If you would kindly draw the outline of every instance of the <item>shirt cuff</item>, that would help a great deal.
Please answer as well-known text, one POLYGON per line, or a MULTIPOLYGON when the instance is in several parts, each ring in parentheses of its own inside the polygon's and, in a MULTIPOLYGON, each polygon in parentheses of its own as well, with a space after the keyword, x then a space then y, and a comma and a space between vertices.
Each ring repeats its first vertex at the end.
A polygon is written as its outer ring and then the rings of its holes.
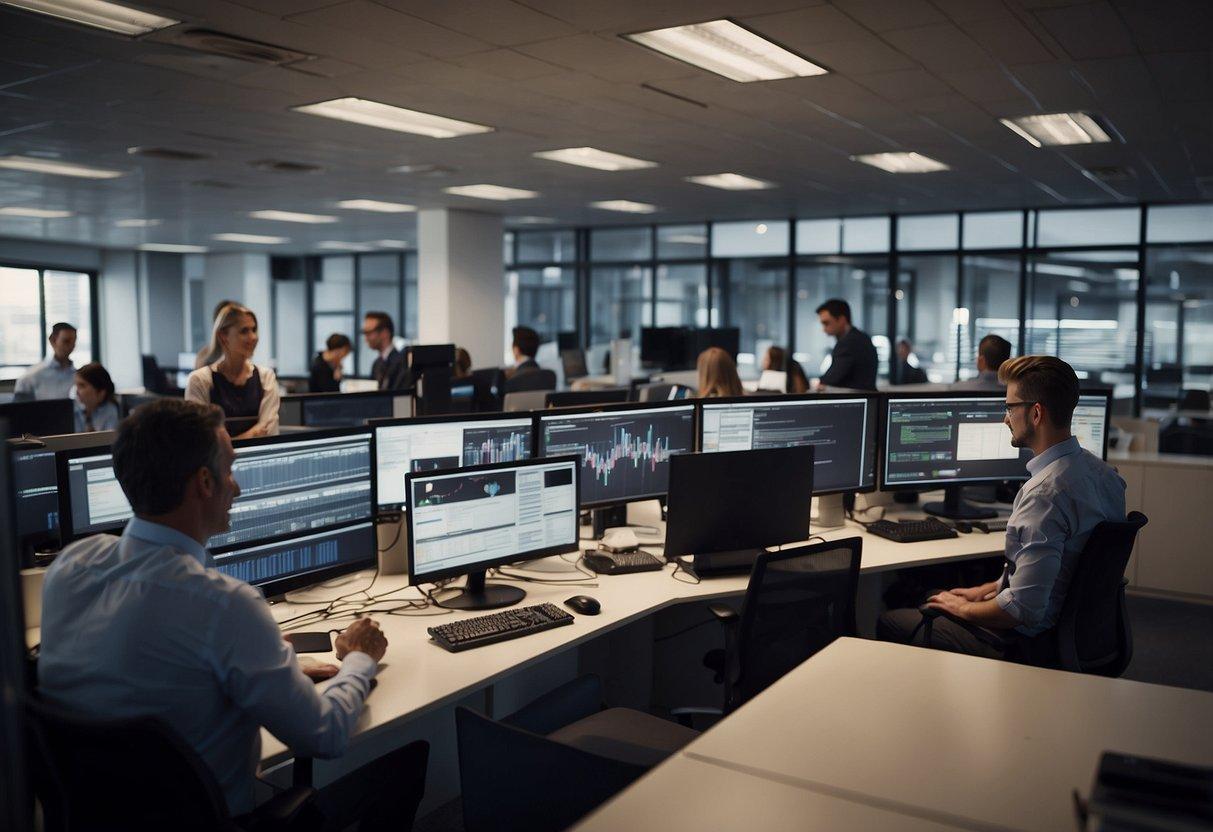
POLYGON ((1000 608, 1022 625, 1025 621, 1025 611, 1015 598, 1013 591, 1009 588, 1005 588, 996 595, 995 600, 1000 608))
POLYGON ((368 655, 359 651, 352 651, 346 655, 342 661, 338 676, 353 675, 362 676, 369 680, 376 677, 378 666, 377 662, 368 655))

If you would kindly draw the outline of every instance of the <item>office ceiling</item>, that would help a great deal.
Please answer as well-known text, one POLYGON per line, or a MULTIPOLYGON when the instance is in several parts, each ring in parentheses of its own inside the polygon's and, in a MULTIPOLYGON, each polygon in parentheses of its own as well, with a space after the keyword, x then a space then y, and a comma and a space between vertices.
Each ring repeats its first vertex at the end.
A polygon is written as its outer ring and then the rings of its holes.
POLYGON ((416 240, 415 218, 335 209, 335 200, 364 198, 496 212, 508 218, 543 217, 562 225, 816 216, 1213 198, 1213 5, 1205 0, 845 0, 818 3, 787 0, 161 0, 128 4, 184 20, 183 24, 136 41, 0 6, 0 154, 38 155, 129 172, 102 182, 0 169, 0 205, 74 210, 76 217, 56 220, 0 219, 0 236, 77 241, 116 247, 158 242, 241 248, 209 239, 213 233, 234 232, 290 236, 275 252, 311 251, 319 241, 416 240), (618 34, 727 16, 831 69, 823 75, 743 85, 622 41, 618 34), (291 112, 292 106, 351 95, 493 126, 495 132, 450 139, 425 138, 291 112), (1084 109, 1101 115, 1124 142, 1061 149, 1035 148, 998 123, 997 117, 1084 109), (292 67, 270 66, 193 51, 173 43, 183 30, 202 28, 314 55, 292 67), (658 162, 652 169, 612 174, 533 158, 535 151, 586 145, 658 162), (852 154, 913 150, 948 163, 951 171, 896 176, 849 160, 852 154), (779 187, 757 192, 725 192, 688 183, 682 177, 728 171, 769 180, 779 187), (538 190, 539 198, 500 203, 450 196, 443 187, 487 183, 538 190), (248 210, 273 209, 338 215, 339 224, 307 225, 249 219, 248 210), (606 198, 655 203, 661 210, 641 218, 586 207, 606 198), (203 154, 189 161, 130 155, 137 145, 203 154), (309 173, 266 170, 265 160, 317 167, 309 173), (122 228, 117 220, 161 219, 157 228, 122 228), (401 165, 437 166, 438 172, 388 172, 401 165))

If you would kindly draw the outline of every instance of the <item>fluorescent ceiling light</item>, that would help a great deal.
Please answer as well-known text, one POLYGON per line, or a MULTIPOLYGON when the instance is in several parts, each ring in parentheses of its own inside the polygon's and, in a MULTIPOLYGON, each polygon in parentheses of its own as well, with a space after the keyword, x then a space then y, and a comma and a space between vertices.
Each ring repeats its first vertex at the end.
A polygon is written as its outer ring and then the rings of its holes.
POLYGON ((15 155, 0 157, 0 168, 4 168, 32 172, 92 179, 110 179, 124 176, 125 172, 121 171, 86 167, 86 166, 40 158, 15 155))
POLYGON ((656 163, 605 151, 590 147, 579 147, 537 152, 533 154, 534 157, 579 166, 608 171, 635 170, 656 167, 656 163))
POLYGON ((348 97, 295 107, 295 111, 391 130, 439 138, 448 138, 472 134, 491 132, 494 128, 354 97, 348 97))
POLYGON ((1110 142, 1111 138, 1089 114, 1082 112, 1072 112, 1025 116, 1011 119, 1000 119, 1000 122, 1036 147, 1100 143, 1110 142))
POLYGON ((732 191, 769 189, 775 187, 774 183, 734 173, 721 173, 717 174, 686 177, 686 181, 693 183, 732 191))
POLYGON ((64 210, 40 209, 42 208, 28 207, 11 206, 0 208, 0 216, 46 219, 65 218, 73 216, 73 212, 64 210))
POLYGON ((162 220, 158 219, 146 219, 132 218, 130 219, 122 219, 115 222, 116 226, 122 228, 142 228, 155 227, 161 225, 162 220))
POLYGON ((178 20, 152 14, 101 0, 0 0, 3 4, 130 36, 141 35, 178 24, 178 20))
POLYGON ((852 156, 851 160, 870 165, 892 173, 923 173, 950 170, 949 166, 929 157, 913 152, 887 152, 880 153, 852 156))
POLYGON ((380 240, 374 241, 374 245, 382 248, 401 249, 407 249, 412 248, 412 244, 410 242, 401 240, 380 240))
POLYGON ((320 224, 333 223, 338 221, 337 217, 326 215, 319 215, 276 210, 259 210, 248 213, 250 217, 264 220, 313 224, 320 224))
POLYGON ((321 250, 356 251, 360 252, 373 250, 373 246, 369 244, 327 240, 318 242, 315 247, 321 250))
POLYGON ((519 217, 513 217, 507 218, 507 221, 513 224, 524 225, 530 225, 549 224, 554 223, 553 219, 548 217, 534 216, 523 216, 519 217))
POLYGON ((211 235, 213 239, 221 241, 269 245, 280 244, 290 242, 291 239, 284 237, 246 234, 242 233, 222 233, 211 235))
POLYGON ((476 185, 455 186, 442 189, 447 193, 460 196, 501 201, 533 198, 539 196, 538 192, 489 184, 474 184, 476 185))
POLYGON ((146 243, 138 246, 139 250, 151 252, 182 253, 204 253, 209 250, 203 246, 183 244, 172 244, 146 243))
POLYGON ((625 200, 607 200, 590 203, 590 207, 613 211, 630 213, 645 214, 653 213, 657 210, 656 206, 650 204, 625 200))
POLYGON ((623 37, 667 55, 739 82, 750 82, 825 74, 827 70, 729 20, 719 19, 706 22, 625 35, 623 37))
POLYGON ((358 210, 385 213, 393 213, 416 212, 416 206, 409 204, 380 201, 368 199, 351 199, 337 202, 337 207, 350 210, 358 210))

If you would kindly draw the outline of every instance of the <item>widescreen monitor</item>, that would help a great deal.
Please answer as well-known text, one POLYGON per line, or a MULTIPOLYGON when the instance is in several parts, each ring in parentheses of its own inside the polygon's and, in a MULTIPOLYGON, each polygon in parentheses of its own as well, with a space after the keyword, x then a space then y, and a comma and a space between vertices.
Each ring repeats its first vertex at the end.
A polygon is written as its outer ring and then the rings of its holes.
POLYGON ((579 459, 581 503, 582 508, 616 505, 634 501, 662 497, 667 493, 669 461, 672 456, 694 451, 694 403, 661 403, 649 405, 628 404, 536 413, 537 437, 537 457, 572 455, 579 459))
POLYGON ((1073 414, 1071 425, 1071 431, 1084 449, 1106 461, 1109 436, 1109 426, 1112 391, 1083 391, 1073 414))
POLYGON ((413 401, 410 395, 396 391, 374 391, 359 393, 326 393, 286 395, 281 398, 279 411, 280 423, 287 426, 300 426, 319 429, 364 426, 369 419, 406 418, 413 415, 413 401))
POLYGON ((373 421, 370 426, 376 431, 378 511, 391 514, 408 508, 404 477, 410 473, 458 468, 473 465, 515 461, 531 458, 533 451, 531 415, 509 416, 498 414, 435 417, 401 420, 373 421))
POLYGON ((26 435, 41 436, 73 433, 75 429, 74 404, 70 398, 29 401, 16 401, 0 404, 0 419, 6 420, 8 438, 26 435))
POLYGON ((579 485, 578 460, 569 456, 476 466, 454 471, 410 473, 407 477, 408 502, 407 515, 410 584, 417 585, 467 574, 467 585, 457 597, 438 599, 439 606, 458 609, 484 609, 514 604, 526 595, 520 587, 485 583, 485 570, 509 562, 577 551, 579 539, 578 510, 579 485))
POLYGON ((849 395, 751 396, 717 400, 704 400, 700 405, 700 451, 708 453, 810 445, 814 447, 814 494, 820 495, 874 490, 876 485, 877 451, 877 400, 873 397, 849 395))

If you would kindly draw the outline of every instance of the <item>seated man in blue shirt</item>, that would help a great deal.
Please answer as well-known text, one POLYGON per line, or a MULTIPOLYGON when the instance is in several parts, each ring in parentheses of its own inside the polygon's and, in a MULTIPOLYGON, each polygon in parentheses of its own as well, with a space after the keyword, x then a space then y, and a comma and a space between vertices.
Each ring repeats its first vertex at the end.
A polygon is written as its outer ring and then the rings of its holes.
MULTIPOLYGON (((1034 457, 1026 463, 1030 477, 1016 496, 1006 530, 1005 567, 1001 579, 975 587, 958 588, 931 596, 927 605, 944 610, 967 622, 993 630, 1012 630, 1031 637, 1055 626, 1078 559, 1094 527, 1101 521, 1125 519, 1125 482, 1109 465, 1083 449, 1071 434, 1071 418, 1079 397, 1079 383, 1071 366, 1054 356, 1022 356, 1002 363, 998 379, 1007 385, 1005 418, 1015 447, 1032 449, 1034 457)), ((931 645, 957 652, 996 657, 1001 653, 956 623, 942 617, 935 621, 931 645)), ((877 622, 877 636, 888 641, 923 643, 922 615, 915 608, 886 612, 877 622)))
MULTIPOLYGON (((114 472, 135 513, 121 537, 97 535, 69 545, 45 574, 38 678, 41 693, 52 703, 86 714, 114 717, 153 715, 163 720, 197 751, 214 775, 234 815, 252 810, 262 725, 301 756, 336 757, 345 751, 388 643, 376 622, 360 618, 336 638, 336 654, 343 661, 331 685, 320 694, 302 671, 258 589, 215 570, 204 542, 229 528, 229 510, 240 489, 232 475, 233 449, 219 408, 168 398, 138 408, 121 426, 113 448, 114 472)), ((380 771, 365 777, 381 784, 380 771)))

